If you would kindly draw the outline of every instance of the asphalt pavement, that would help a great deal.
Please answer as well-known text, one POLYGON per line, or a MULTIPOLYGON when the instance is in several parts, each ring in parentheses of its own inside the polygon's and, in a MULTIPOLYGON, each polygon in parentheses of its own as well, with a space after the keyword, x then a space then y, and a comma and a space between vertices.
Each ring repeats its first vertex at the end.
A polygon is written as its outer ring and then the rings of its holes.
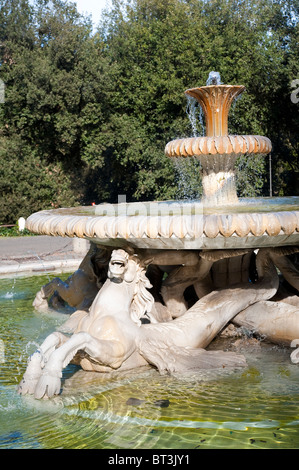
POLYGON ((81 239, 39 235, 35 236, 5 237, 0 237, 0 276, 3 277, 13 274, 21 274, 25 272, 33 272, 72 271, 78 268, 89 247, 89 241, 81 239))

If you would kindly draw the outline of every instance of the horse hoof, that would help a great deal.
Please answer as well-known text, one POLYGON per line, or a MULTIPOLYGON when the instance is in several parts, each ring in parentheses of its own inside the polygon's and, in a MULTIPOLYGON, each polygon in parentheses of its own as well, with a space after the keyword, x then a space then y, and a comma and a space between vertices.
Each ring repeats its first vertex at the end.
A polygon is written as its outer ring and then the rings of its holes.
POLYGON ((44 374, 40 378, 36 386, 34 394, 34 397, 38 399, 45 397, 51 398, 52 397, 59 394, 60 392, 61 385, 61 381, 59 377, 52 376, 44 374))

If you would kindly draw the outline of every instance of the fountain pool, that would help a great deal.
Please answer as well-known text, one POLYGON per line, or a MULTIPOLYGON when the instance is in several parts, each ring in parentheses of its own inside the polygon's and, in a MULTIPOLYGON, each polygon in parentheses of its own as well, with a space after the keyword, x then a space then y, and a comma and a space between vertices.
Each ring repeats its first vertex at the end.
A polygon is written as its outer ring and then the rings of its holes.
MULTIPOLYGON (((65 320, 66 314, 52 310, 38 312, 32 305, 32 300, 40 286, 46 283, 53 274, 38 276, 0 279, 0 335, 1 341, 0 412, 0 449, 52 449, 56 448, 69 449, 229 449, 298 449, 299 439, 299 368, 290 362, 290 349, 271 344, 262 339, 247 348, 247 340, 243 338, 239 347, 247 359, 248 367, 229 374, 210 371, 203 371, 185 379, 159 374, 155 369, 144 367, 135 370, 102 374, 84 371, 73 364, 63 370, 63 394, 51 399, 37 400, 29 395, 22 396, 17 393, 17 386, 26 367, 27 358, 46 337, 65 320)), ((238 338, 228 340, 219 337, 210 344, 209 349, 231 347, 238 338)), ((68 274, 62 274, 60 278, 65 279, 68 274)))

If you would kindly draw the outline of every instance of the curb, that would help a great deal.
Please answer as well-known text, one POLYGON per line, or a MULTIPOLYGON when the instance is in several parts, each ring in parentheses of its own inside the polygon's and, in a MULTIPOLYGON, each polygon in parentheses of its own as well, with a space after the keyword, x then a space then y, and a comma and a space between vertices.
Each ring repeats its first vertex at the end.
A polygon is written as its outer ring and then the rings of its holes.
POLYGON ((23 272, 41 273, 44 272, 59 270, 78 269, 78 268, 82 261, 82 259, 76 259, 70 260, 57 260, 40 262, 30 263, 20 263, 13 265, 4 265, 0 266, 0 275, 2 276, 6 274, 19 274, 23 272))

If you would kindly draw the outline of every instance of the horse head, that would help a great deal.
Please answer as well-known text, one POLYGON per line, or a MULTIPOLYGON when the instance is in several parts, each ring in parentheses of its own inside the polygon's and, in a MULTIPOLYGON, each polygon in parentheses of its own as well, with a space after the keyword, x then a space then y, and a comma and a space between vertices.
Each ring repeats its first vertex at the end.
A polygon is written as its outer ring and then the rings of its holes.
POLYGON ((131 258, 127 252, 121 249, 119 249, 112 252, 108 268, 108 278, 113 281, 119 283, 123 281, 130 283, 136 278, 137 270, 137 265, 136 261, 131 258))
POLYGON ((145 314, 149 315, 154 303, 154 299, 152 295, 148 290, 152 286, 146 276, 144 267, 136 255, 132 255, 121 249, 112 251, 108 269, 108 278, 114 283, 124 283, 132 285, 132 300, 130 312, 131 319, 137 324, 141 325, 141 319, 145 314))

